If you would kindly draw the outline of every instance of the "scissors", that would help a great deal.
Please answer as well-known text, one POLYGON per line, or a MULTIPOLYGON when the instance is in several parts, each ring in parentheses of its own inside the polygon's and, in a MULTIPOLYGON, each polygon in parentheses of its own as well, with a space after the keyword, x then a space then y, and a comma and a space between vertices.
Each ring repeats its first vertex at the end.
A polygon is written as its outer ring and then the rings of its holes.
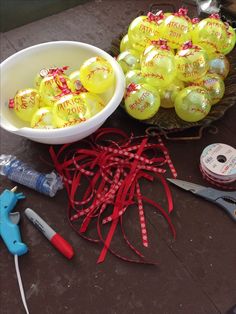
POLYGON ((196 195, 208 200, 224 208, 234 221, 236 222, 236 191, 223 191, 208 187, 203 186, 189 182, 176 179, 172 179, 168 178, 167 180, 174 184, 183 189, 191 192, 196 195))

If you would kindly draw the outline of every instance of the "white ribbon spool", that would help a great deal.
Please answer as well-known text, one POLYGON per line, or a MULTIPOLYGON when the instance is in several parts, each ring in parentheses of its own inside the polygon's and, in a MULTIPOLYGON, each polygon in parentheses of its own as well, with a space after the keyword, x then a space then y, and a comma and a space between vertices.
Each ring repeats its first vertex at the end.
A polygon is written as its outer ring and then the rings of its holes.
POLYGON ((208 146, 204 149, 200 157, 200 163, 201 169, 204 175, 209 179, 217 183, 222 184, 232 183, 232 182, 236 181, 236 149, 228 145, 220 143, 216 143, 208 146))

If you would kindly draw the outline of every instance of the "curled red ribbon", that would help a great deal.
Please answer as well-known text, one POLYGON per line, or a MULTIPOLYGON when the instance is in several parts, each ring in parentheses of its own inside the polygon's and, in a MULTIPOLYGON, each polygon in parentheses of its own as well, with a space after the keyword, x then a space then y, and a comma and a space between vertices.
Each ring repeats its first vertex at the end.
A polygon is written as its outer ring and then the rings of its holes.
POLYGON ((200 19, 196 17, 191 20, 192 22, 192 24, 196 24, 200 22, 200 19))
POLYGON ((55 68, 50 68, 48 71, 49 74, 54 76, 59 75, 65 74, 64 73, 67 69, 68 71, 69 66, 65 66, 61 67, 55 68))
POLYGON ((193 44, 191 40, 190 41, 186 41, 182 46, 183 51, 184 50, 187 49, 191 49, 192 48, 196 50, 197 51, 201 50, 202 49, 198 46, 193 44))
POLYGON ((214 13, 210 15, 209 18, 212 18, 220 20, 220 15, 218 13, 214 13))
POLYGON ((15 105, 14 100, 12 97, 10 100, 9 98, 9 105, 8 103, 9 108, 13 109, 15 105))
POLYGON ((141 236, 143 247, 149 247, 148 232, 145 210, 145 204, 149 204, 163 216, 167 223, 174 238, 177 236, 169 215, 173 209, 173 204, 170 189, 163 175, 168 165, 173 177, 177 175, 167 150, 159 136, 155 137, 156 141, 146 136, 135 137, 129 136, 121 130, 113 128, 102 128, 87 139, 79 142, 78 146, 74 144, 62 146, 56 154, 54 147, 50 147, 50 153, 56 169, 63 179, 68 196, 68 218, 74 230, 85 239, 94 242, 102 243, 103 247, 97 262, 99 263, 104 261, 108 251, 125 261, 139 263, 156 264, 156 262, 147 261, 142 253, 129 241, 124 229, 123 221, 128 211, 133 212, 136 208, 139 219, 141 236), (168 206, 167 212, 155 201, 143 195, 141 181, 154 182, 158 179, 163 185, 168 206), (139 259, 132 259, 115 252, 111 247, 111 243, 118 226, 120 226, 125 243, 139 259), (95 222, 97 233, 97 238, 92 238, 87 235, 95 222), (102 229, 109 225, 109 229, 105 237, 102 229), (78 189, 84 195, 78 200, 78 189), (118 136, 119 140, 115 141, 118 136))
POLYGON ((129 96, 130 93, 134 91, 137 91, 138 87, 137 84, 133 83, 131 83, 127 86, 125 94, 125 97, 129 96))
POLYGON ((49 75, 53 76, 58 87, 61 91, 62 92, 54 97, 57 98, 57 99, 69 94, 72 93, 71 89, 69 88, 67 83, 64 77, 62 76, 66 70, 68 70, 69 67, 68 66, 64 66, 62 67, 54 68, 50 68, 48 71, 48 75, 49 75))
POLYGON ((179 12, 174 13, 175 16, 181 16, 186 17, 188 12, 188 9, 186 8, 181 8, 177 11, 179 12))
POLYGON ((157 40, 152 40, 151 42, 153 45, 160 46, 158 47, 164 50, 170 50, 170 49, 167 43, 168 43, 168 41, 164 39, 161 39, 157 40))
POLYGON ((151 12, 148 12, 147 16, 149 21, 153 22, 151 21, 153 21, 157 23, 161 20, 165 19, 164 18, 164 15, 162 10, 159 11, 155 14, 151 12))

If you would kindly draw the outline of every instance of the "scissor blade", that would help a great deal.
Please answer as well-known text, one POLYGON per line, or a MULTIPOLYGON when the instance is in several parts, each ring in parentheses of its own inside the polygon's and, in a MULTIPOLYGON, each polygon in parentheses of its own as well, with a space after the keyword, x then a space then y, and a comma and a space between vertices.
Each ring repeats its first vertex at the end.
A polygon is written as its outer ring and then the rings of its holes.
POLYGON ((173 179, 167 178, 167 180, 179 187, 185 190, 190 191, 195 194, 196 193, 197 193, 202 190, 206 188, 206 187, 189 182, 177 179, 173 179))

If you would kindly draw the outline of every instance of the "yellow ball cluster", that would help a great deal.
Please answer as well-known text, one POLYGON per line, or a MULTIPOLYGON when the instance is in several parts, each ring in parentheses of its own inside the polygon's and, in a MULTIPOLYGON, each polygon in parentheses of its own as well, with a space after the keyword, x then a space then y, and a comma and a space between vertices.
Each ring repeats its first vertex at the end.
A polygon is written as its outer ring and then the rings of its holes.
POLYGON ((224 81, 229 71, 229 63, 225 55, 235 47, 236 37, 234 29, 222 21, 216 13, 202 20, 195 19, 191 20, 188 16, 186 9, 181 8, 177 13, 164 13, 160 11, 155 14, 149 12, 147 15, 135 18, 129 26, 127 34, 122 39, 120 45, 120 54, 116 57, 126 76, 127 91, 124 98, 127 113, 136 119, 143 120, 150 118, 156 114, 160 106, 164 108, 175 108, 176 113, 182 120, 193 122, 203 119, 209 112, 212 106, 219 102, 225 91, 224 81))
POLYGON ((101 57, 96 56, 85 61, 79 69, 73 72, 68 76, 64 74, 68 67, 43 69, 36 75, 34 83, 36 88, 30 88, 19 90, 14 97, 9 102, 9 108, 14 111, 18 118, 25 122, 25 126, 31 126, 32 128, 45 129, 59 128, 71 126, 87 120, 102 110, 106 106, 100 94, 104 93, 110 89, 114 84, 114 72, 112 66, 108 61, 101 57))

